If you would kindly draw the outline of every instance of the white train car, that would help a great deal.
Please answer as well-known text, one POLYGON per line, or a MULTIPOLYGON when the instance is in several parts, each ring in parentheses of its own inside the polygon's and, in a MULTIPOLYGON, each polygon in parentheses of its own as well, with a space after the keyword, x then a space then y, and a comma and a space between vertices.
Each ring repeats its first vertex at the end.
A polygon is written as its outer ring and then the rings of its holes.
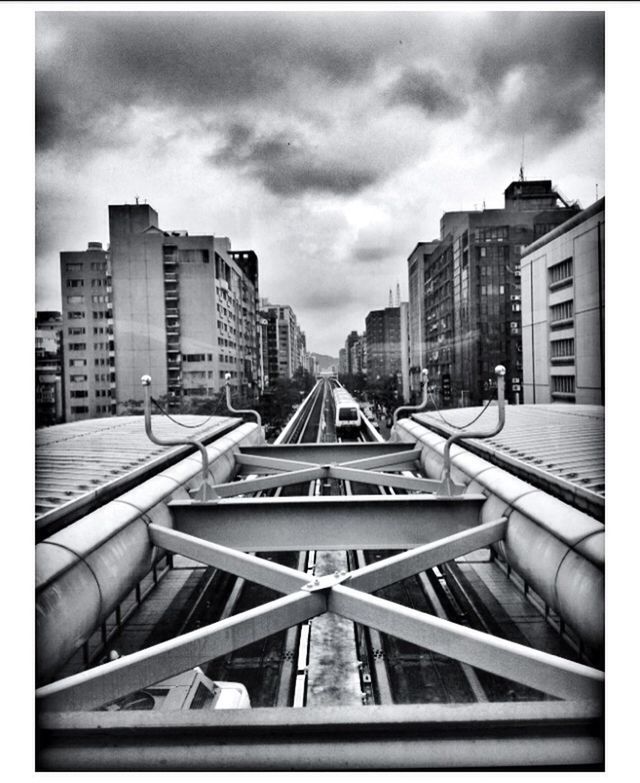
POLYGON ((336 387, 333 391, 333 397, 335 412, 335 427, 337 435, 343 434, 352 433, 359 429, 361 425, 361 414, 359 405, 343 387, 336 387))

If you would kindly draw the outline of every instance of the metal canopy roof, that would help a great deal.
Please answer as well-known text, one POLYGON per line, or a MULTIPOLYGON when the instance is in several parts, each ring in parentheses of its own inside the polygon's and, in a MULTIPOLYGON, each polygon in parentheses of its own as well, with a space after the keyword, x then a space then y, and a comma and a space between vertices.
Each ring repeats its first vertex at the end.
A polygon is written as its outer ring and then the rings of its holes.
MULTIPOLYGON (((600 406, 563 404, 509 406, 504 428, 498 435, 485 440, 469 439, 464 442, 465 448, 502 467, 550 493, 600 519, 603 515, 605 490, 604 469, 604 408, 600 406)), ((414 414, 413 419, 439 434, 450 435, 475 418, 483 408, 473 407, 414 414)))

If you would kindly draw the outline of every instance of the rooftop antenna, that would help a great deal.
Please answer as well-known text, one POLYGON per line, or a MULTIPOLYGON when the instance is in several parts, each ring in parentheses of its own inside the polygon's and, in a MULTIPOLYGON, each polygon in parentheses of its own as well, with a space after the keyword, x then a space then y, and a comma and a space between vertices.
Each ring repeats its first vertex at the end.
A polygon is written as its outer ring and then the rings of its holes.
POLYGON ((522 150, 520 167, 519 174, 519 181, 523 182, 525 181, 524 170, 525 143, 525 137, 523 133, 522 142, 522 150))
POLYGON ((400 286, 399 282, 397 282, 396 287, 396 305, 394 306, 399 307, 400 305, 400 286))
POLYGON ((389 301, 388 306, 391 307, 393 306, 392 292, 392 288, 389 288, 389 301))
POLYGON ((136 205, 139 205, 139 197, 137 194, 135 197, 135 201, 136 205))
POLYGON ((595 194, 596 202, 598 199, 598 183, 596 183, 595 186, 595 194))

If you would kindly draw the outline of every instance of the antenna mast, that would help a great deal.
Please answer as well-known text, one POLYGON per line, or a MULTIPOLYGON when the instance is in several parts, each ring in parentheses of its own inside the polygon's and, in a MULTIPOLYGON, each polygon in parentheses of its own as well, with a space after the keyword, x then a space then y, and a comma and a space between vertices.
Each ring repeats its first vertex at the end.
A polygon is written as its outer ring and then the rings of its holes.
POLYGON ((524 170, 525 143, 525 137, 523 133, 522 142, 522 147, 521 160, 519 174, 519 181, 523 182, 525 181, 524 170))

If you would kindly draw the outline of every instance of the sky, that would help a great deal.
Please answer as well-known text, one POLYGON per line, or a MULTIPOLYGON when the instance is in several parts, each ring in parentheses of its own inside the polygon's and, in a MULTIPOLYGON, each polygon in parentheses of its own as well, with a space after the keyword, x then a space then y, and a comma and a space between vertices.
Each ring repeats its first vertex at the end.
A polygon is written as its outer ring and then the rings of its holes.
POLYGON ((350 330, 363 331, 367 312, 388 306, 390 288, 407 298, 407 258, 418 242, 438 238, 440 217, 444 211, 503 207, 503 190, 518 177, 522 161, 526 179, 551 179, 565 197, 587 206, 604 194, 604 14, 599 11, 462 11, 452 12, 376 10, 348 12, 334 8, 328 11, 143 12, 39 11, 36 18, 36 309, 60 309, 59 252, 85 249, 89 241, 108 243, 107 205, 145 199, 158 213, 162 229, 230 237, 233 250, 254 249, 260 260, 260 296, 294 307, 309 350, 337 356, 350 330))

